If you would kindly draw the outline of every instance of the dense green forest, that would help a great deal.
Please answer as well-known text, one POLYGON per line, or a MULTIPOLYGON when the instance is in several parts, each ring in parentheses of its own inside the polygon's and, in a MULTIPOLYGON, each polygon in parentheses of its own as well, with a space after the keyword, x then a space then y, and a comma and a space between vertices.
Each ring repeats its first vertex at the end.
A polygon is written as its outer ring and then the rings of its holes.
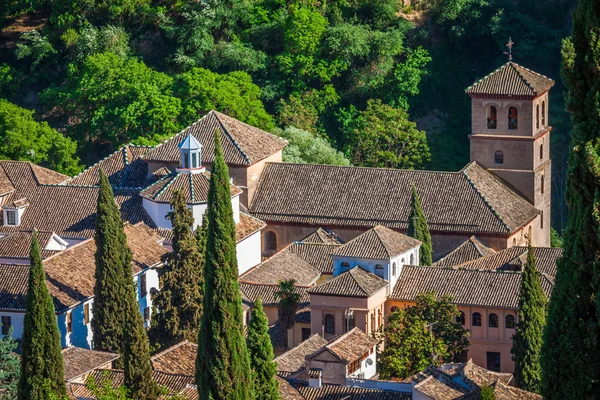
MULTIPOLYGON (((30 151, 38 138, 32 133, 16 142, 18 134, 4 135, 1 157, 31 159, 71 174, 105 156, 125 143, 153 144, 189 125, 212 108, 264 129, 289 135, 291 159, 371 166, 456 170, 468 163, 468 135, 470 131, 470 106, 464 88, 506 62, 505 44, 510 36, 515 42, 514 61, 555 79, 550 112, 553 134, 554 196, 563 199, 570 124, 564 111, 563 88, 559 78, 561 39, 569 35, 572 0, 225 0, 7 0, 0 3, 0 97, 9 101, 0 104, 7 111, 14 105, 34 111, 39 125, 33 129, 47 141, 56 130, 67 137, 50 148, 37 145, 41 152, 30 151), (307 142, 308 133, 316 140, 314 146, 307 142), (324 158, 317 155, 331 145, 324 158), (56 161, 60 151, 67 160, 56 161)), ((561 228, 565 217, 562 201, 554 201, 554 225, 561 228)), ((5 112, 5 115, 23 115, 23 126, 37 123, 28 110, 5 112)), ((0 112, 0 126, 7 120, 0 112)))

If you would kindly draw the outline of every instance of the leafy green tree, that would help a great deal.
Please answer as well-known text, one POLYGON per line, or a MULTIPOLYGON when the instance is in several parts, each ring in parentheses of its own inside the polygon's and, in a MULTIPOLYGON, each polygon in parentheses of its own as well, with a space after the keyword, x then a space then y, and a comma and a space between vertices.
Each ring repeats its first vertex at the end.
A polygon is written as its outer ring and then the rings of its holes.
POLYGON ((101 148, 112 152, 121 145, 137 139, 146 144, 156 143, 161 139, 175 133, 179 128, 177 118, 181 111, 180 100, 172 96, 171 87, 173 80, 166 74, 152 70, 142 62, 132 58, 124 58, 110 52, 91 55, 80 64, 74 64, 70 66, 67 80, 64 84, 46 89, 42 94, 42 100, 50 107, 56 107, 56 112, 62 116, 68 116, 72 123, 67 126, 66 133, 77 140, 80 145, 87 153, 87 163, 91 164, 94 157, 101 157, 103 154, 91 154, 94 150, 101 148))
POLYGON ((86 25, 78 33, 72 29, 66 31, 61 37, 65 43, 65 46, 69 47, 74 46, 76 51, 76 58, 80 60, 84 60, 89 56, 95 54, 109 52, 113 53, 122 58, 127 57, 131 51, 129 47, 129 36, 123 28, 118 26, 108 25, 98 28, 91 25, 86 25))
POLYGON ((301 296, 295 289, 295 280, 293 279, 279 282, 279 290, 275 293, 275 297, 279 300, 278 309, 278 317, 281 327, 286 330, 293 328, 295 324, 296 313, 298 309, 301 296))
POLYGON ((440 359, 432 359, 434 355, 446 355, 443 339, 433 337, 429 331, 427 321, 420 316, 405 309, 400 309, 390 314, 384 332, 386 345, 380 357, 382 369, 380 373, 383 379, 398 378, 406 378, 424 369, 432 364, 439 365, 440 359))
POLYGON ((350 165, 350 162, 345 158, 344 154, 336 150, 325 138, 313 134, 307 131, 290 126, 285 129, 278 129, 274 132, 288 141, 288 145, 284 148, 283 155, 283 161, 293 163, 323 164, 334 165, 350 165))
POLYGON ((395 311, 389 316, 387 324, 383 332, 386 344, 385 348, 381 356, 382 376, 386 378, 398 377, 405 378, 418 372, 430 365, 438 365, 446 361, 450 361, 468 347, 468 333, 457 320, 460 314, 456 306, 451 303, 452 299, 446 295, 438 300, 435 292, 419 294, 416 299, 416 305, 395 311))
POLYGON ((22 43, 17 44, 17 48, 15 54, 18 59, 27 59, 29 60, 32 71, 41 64, 45 62, 49 57, 57 53, 56 49, 52 45, 48 37, 34 29, 22 34, 22 43))
POLYGON ((414 182, 412 185, 411 207, 408 219, 408 224, 407 235, 421 241, 419 265, 424 266, 428 266, 432 265, 432 241, 428 226, 426 217, 422 211, 421 204, 414 182))
POLYGON ((163 257, 162 287, 153 300, 153 304, 157 311, 153 319, 153 326, 149 334, 153 342, 164 348, 185 340, 196 341, 198 337, 204 295, 203 257, 198 242, 192 231, 194 220, 191 212, 187 207, 183 191, 178 190, 174 192, 171 204, 172 211, 167 216, 172 223, 173 238, 172 243, 172 251, 163 257))
POLYGON ((467 330, 463 328, 461 323, 458 322, 460 315, 456 305, 452 304, 452 297, 448 295, 438 297, 435 292, 426 292, 418 295, 416 299, 416 305, 410 308, 410 312, 418 315, 431 325, 431 331, 434 336, 443 340, 446 347, 445 356, 441 356, 444 362, 454 362, 468 349, 469 343, 468 338, 469 334, 467 330))
POLYGON ((479 399, 482 400, 494 400, 496 399, 495 394, 495 388, 492 386, 485 386, 481 388, 480 396, 479 399))
POLYGON ((228 169, 224 159, 218 131, 215 134, 215 156, 212 169, 208 201, 208 227, 204 273, 205 279, 205 293, 201 326, 198 341, 198 352, 196 364, 196 380, 198 387, 199 397, 203 399, 250 399, 254 397, 253 384, 248 353, 243 332, 243 316, 242 303, 238 280, 238 273, 236 253, 235 224, 233 217, 228 169))
POLYGON ((354 164, 364 166, 408 169, 419 168, 423 166, 425 162, 429 160, 430 155, 425 132, 417 130, 415 123, 408 120, 408 115, 406 110, 384 104, 379 100, 369 100, 365 111, 359 113, 356 119, 352 121, 347 131, 348 142, 347 151, 352 155, 351 159, 354 164))
POLYGON ((277 372, 276 364, 273 360, 274 356, 271 340, 268 331, 269 330, 267 317, 264 312, 261 299, 259 297, 254 303, 252 310, 252 316, 247 328, 247 344, 250 357, 250 364, 253 374, 255 394, 257 399, 279 399, 278 382, 276 378, 277 372))
POLYGON ((21 368, 18 386, 18 400, 46 400, 51 393, 61 396, 66 396, 66 389, 64 377, 61 343, 54 303, 47 286, 37 234, 33 234, 30 253, 30 267, 22 341, 21 368))
POLYGON ((546 399, 600 399, 600 359, 594 355, 600 354, 600 262, 597 255, 600 251, 600 237, 598 233, 600 222, 598 207, 600 199, 598 179, 600 175, 600 116, 598 103, 595 99, 600 95, 600 79, 595 72, 600 64, 600 46, 596 36, 600 28, 600 9, 597 2, 592 0, 580 0, 577 8, 573 15, 573 35, 563 43, 563 63, 562 76, 567 88, 566 101, 573 126, 567 183, 566 200, 568 207, 568 222, 564 235, 564 255, 558 262, 556 280, 550 301, 547 324, 545 330, 541 357, 542 375, 542 393, 546 399))
POLYGON ((94 313, 91 323, 94 347, 97 350, 123 354, 123 335, 124 323, 123 318, 126 313, 127 286, 128 282, 125 278, 125 271, 129 271, 129 280, 131 276, 132 253, 128 246, 120 213, 114 198, 111 186, 104 172, 100 169, 100 185, 97 203, 95 241, 97 249, 95 256, 96 264, 94 294, 94 313))
POLYGON ((78 174, 83 169, 76 154, 76 143, 50 127, 44 122, 37 122, 33 117, 34 112, 20 107, 0 98, 0 157, 15 160, 30 161, 36 164, 40 164, 56 171, 70 175, 78 174))
POLYGON ((274 126, 273 119, 266 111, 260 98, 261 94, 260 88, 252 82, 252 78, 247 73, 239 71, 222 74, 215 73, 203 68, 195 68, 190 71, 177 76, 174 86, 176 95, 181 99, 183 109, 180 119, 183 124, 187 124, 198 119, 202 115, 211 110, 216 110, 254 126, 270 131, 274 126))
POLYGON ((551 242, 551 247, 556 248, 562 248, 563 246, 563 240, 561 236, 558 232, 557 230, 552 227, 551 228, 551 238, 550 236, 551 242))
POLYGON ((129 265, 123 272, 123 278, 126 283, 124 302, 125 314, 121 316, 125 323, 122 325, 123 335, 123 352, 124 374, 124 383, 133 398, 141 400, 157 400, 159 396, 159 389, 152 376, 152 367, 150 359, 150 352, 148 339, 144 325, 144 321, 139 309, 139 303, 137 297, 137 290, 131 275, 131 266, 129 265))
POLYGON ((536 393, 540 393, 541 373, 540 356, 543 340, 543 333, 546 322, 546 310, 547 300, 541 285, 539 273, 536 268, 536 260, 530 243, 529 245, 527 259, 522 277, 519 299, 518 322, 513 340, 513 346, 511 350, 515 364, 514 378, 516 386, 525 390, 536 393))
POLYGON ((19 358, 14 351, 18 348, 18 344, 12 336, 14 328, 10 327, 8 333, 2 338, 0 338, 0 400, 11 400, 17 398, 17 391, 20 374, 20 362, 19 358))

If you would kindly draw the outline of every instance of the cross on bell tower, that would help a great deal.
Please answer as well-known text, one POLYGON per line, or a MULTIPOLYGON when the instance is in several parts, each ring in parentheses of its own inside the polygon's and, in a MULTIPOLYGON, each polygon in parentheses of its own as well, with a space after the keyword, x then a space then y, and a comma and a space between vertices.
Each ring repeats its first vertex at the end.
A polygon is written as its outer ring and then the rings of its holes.
POLYGON ((512 50, 514 43, 511 38, 510 36, 509 39, 509 40, 506 46, 508 49, 508 51, 503 53, 506 55, 508 55, 508 59, 510 63, 512 60, 512 50))

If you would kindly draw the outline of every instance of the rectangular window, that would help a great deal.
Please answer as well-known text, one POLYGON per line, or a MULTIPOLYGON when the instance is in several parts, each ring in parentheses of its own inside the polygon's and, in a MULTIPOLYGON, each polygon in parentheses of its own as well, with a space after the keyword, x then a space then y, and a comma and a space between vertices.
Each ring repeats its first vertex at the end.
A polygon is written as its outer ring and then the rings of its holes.
POLYGON ((12 226, 16 225, 16 211, 6 211, 7 221, 7 225, 12 225, 12 226))
POLYGON ((184 153, 184 168, 188 169, 189 167, 189 157, 188 153, 184 153))
POLYGON ((143 274, 141 275, 140 276, 140 289, 141 297, 145 297, 147 295, 147 291, 146 276, 147 275, 143 274))
POLYGON ((66 321, 67 329, 67 333, 71 333, 72 331, 72 313, 70 312, 69 311, 66 315, 66 321))
POLYGON ((3 316, 1 317, 2 329, 1 328, 2 335, 7 335, 12 324, 11 317, 9 316, 3 316))
POLYGON ((85 303, 84 306, 84 323, 85 325, 89 324, 90 320, 89 318, 90 308, 90 303, 85 303))
POLYGON ((540 216, 540 228, 543 229, 544 227, 544 214, 542 209, 540 216))
POLYGON ((192 168, 197 168, 197 155, 196 153, 192 153, 192 168))
POLYGON ((302 328, 302 341, 304 341, 310 338, 311 334, 311 328, 302 328))
POLYGON ((487 352, 487 369, 491 371, 500 372, 501 366, 501 354, 498 352, 487 352))
POLYGON ((143 314, 144 316, 144 321, 149 321, 150 319, 150 308, 145 306, 143 314))

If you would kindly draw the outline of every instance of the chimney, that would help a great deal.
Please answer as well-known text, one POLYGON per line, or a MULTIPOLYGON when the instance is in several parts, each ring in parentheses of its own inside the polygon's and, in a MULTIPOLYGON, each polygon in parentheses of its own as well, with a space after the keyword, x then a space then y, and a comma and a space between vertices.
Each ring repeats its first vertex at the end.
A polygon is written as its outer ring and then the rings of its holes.
POLYGON ((309 387, 314 388, 318 388, 319 390, 322 386, 322 369, 318 368, 310 368, 309 373, 309 387))

